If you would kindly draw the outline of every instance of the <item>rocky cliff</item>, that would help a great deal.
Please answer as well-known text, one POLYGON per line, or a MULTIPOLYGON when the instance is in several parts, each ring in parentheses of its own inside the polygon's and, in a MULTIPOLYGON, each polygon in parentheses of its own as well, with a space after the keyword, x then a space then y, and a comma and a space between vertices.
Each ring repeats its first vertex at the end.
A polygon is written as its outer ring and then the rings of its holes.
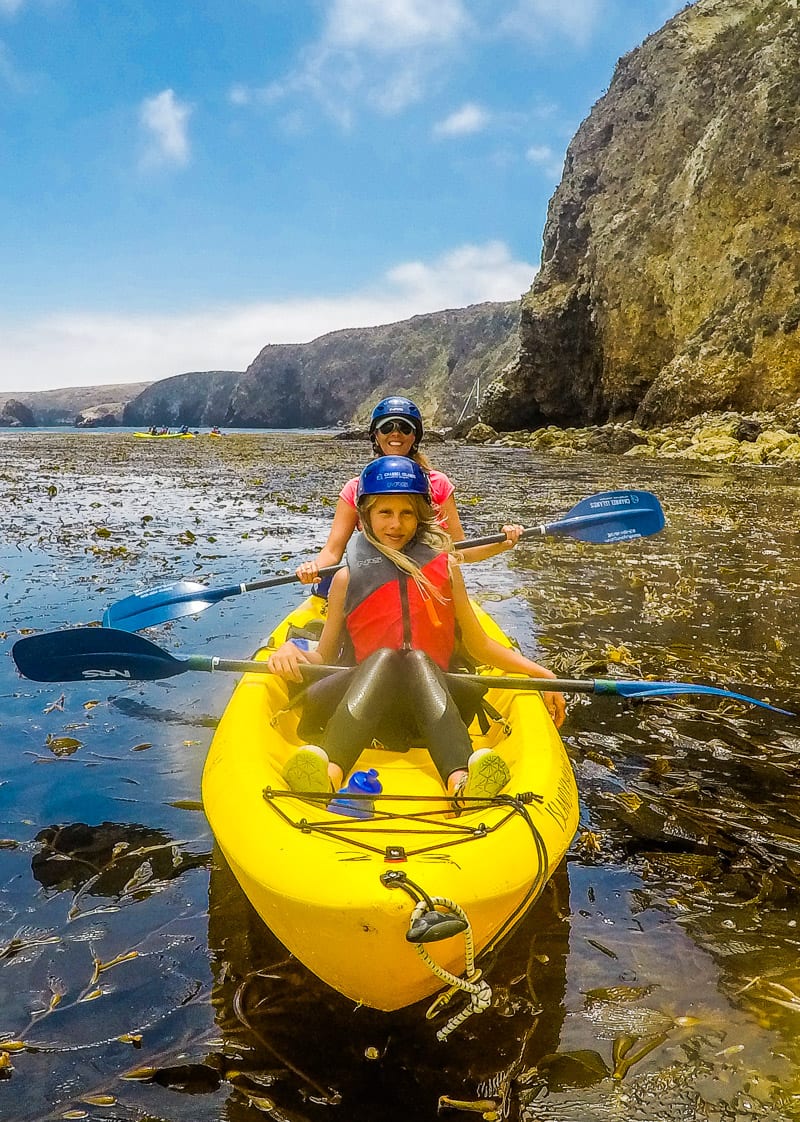
POLYGON ((0 426, 15 423, 11 414, 15 412, 15 405, 21 405, 27 410, 24 422, 17 419, 16 423, 34 426, 88 424, 120 424, 126 403, 140 394, 150 383, 145 381, 138 383, 76 387, 30 392, 0 393, 0 426))
POLYGON ((227 419, 231 395, 242 373, 235 371, 206 371, 185 373, 153 383, 125 407, 122 420, 125 425, 141 426, 154 424, 173 427, 182 425, 199 426, 210 426, 230 423, 227 419))
POLYGON ((595 106, 569 146, 563 178, 551 202, 545 231, 541 269, 522 303, 519 357, 488 393, 481 416, 497 428, 511 430, 548 424, 582 424, 632 418, 645 425, 661 424, 711 409, 773 409, 800 397, 800 16, 797 0, 697 0, 619 62, 606 95, 595 106))
POLYGON ((31 427, 35 425, 35 417, 31 409, 18 399, 8 398, 0 406, 0 427, 31 427))
POLYGON ((395 324, 330 333, 308 343, 265 346, 245 372, 218 371, 183 374, 154 383, 125 408, 123 419, 126 425, 218 425, 232 427, 306 427, 331 426, 340 421, 364 421, 376 399, 393 392, 407 393, 417 400, 431 424, 447 424, 457 420, 468 397, 475 392, 477 382, 485 386, 516 354, 520 305, 516 302, 490 303, 418 316, 395 324))
POLYGON ((337 331, 305 344, 266 346, 236 384, 224 424, 247 427, 293 427, 334 425, 339 421, 364 422, 376 400, 390 393, 408 394, 419 404, 429 423, 435 426, 455 422, 480 379, 486 384, 516 355, 519 306, 517 302, 486 303, 456 310, 443 311, 384 326, 337 331))

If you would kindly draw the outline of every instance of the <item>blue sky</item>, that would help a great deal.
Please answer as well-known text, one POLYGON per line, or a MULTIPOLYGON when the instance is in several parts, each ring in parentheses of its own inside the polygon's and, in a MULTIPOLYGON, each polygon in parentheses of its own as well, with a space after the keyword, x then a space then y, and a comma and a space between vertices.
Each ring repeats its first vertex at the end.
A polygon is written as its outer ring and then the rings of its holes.
POLYGON ((334 329, 391 322, 419 313, 481 301, 515 299, 529 287, 538 264, 548 201, 559 180, 565 149, 581 121, 609 84, 616 60, 685 6, 685 0, 0 0, 0 265, 4 279, 0 316, 0 392, 157 379, 191 369, 244 369, 265 343, 304 341, 334 329))

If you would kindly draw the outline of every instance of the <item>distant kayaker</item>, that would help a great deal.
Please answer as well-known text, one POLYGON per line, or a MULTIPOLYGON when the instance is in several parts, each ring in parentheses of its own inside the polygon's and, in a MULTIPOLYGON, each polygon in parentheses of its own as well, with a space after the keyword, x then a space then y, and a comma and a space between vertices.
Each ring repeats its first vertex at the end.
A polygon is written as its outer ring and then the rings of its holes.
MULTIPOLYGON (((406 457, 390 456, 374 459, 359 476, 356 501, 362 531, 347 546, 347 566, 335 574, 330 589, 327 615, 317 649, 309 652, 288 641, 269 657, 268 669, 290 681, 302 682, 302 663, 338 663, 345 645, 350 647, 356 664, 311 685, 303 694, 299 736, 320 741, 324 747, 309 743, 288 760, 283 774, 292 790, 307 791, 337 790, 374 738, 396 751, 421 742, 428 748, 448 794, 492 798, 509 781, 509 770, 501 755, 486 748, 473 753, 468 729, 486 689, 471 682, 449 684, 443 673, 450 669, 459 645, 479 664, 536 677, 554 677, 552 672, 492 639, 482 628, 470 604, 450 538, 437 521, 431 499, 429 477, 417 463, 406 457)), ((566 714, 563 696, 554 692, 541 695, 557 727, 566 714)))
MULTIPOLYGON (((447 475, 434 469, 419 448, 424 432, 421 412, 414 402, 402 396, 391 396, 380 401, 372 412, 369 433, 375 457, 391 455, 409 457, 423 469, 430 481, 430 492, 437 519, 454 541, 464 540, 464 534, 454 497, 455 487, 447 475)), ((299 565, 295 573, 302 583, 310 584, 316 581, 321 568, 338 564, 358 523, 356 500, 358 476, 345 483, 340 493, 327 541, 316 557, 299 565)), ((520 525, 506 525, 501 527, 507 538, 506 542, 464 551, 463 560, 470 562, 482 560, 514 547, 523 529, 520 525)))

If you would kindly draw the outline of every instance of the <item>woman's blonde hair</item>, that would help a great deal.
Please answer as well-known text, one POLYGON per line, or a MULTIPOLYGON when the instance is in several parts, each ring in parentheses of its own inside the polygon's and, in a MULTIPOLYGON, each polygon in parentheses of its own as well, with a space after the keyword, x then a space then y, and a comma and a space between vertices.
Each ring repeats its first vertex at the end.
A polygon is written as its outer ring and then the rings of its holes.
MULTIPOLYGON (((443 597, 417 565, 407 554, 384 545, 378 541, 373 532, 370 511, 386 495, 366 495, 359 501, 358 510, 364 534, 370 543, 400 569, 411 576, 424 596, 423 588, 437 600, 443 601, 443 597)), ((413 505, 418 524, 414 539, 439 553, 448 553, 451 564, 462 558, 457 554, 451 537, 436 520, 434 508, 424 495, 413 493, 399 493, 413 505)))

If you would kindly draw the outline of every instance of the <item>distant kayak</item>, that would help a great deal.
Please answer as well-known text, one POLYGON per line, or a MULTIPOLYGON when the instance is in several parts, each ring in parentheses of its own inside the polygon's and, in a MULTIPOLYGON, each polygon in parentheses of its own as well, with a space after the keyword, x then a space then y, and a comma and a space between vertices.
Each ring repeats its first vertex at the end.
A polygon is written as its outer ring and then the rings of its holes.
POLYGON ((171 439, 193 439, 195 434, 191 432, 185 433, 159 433, 155 434, 146 432, 134 432, 134 437, 142 439, 158 440, 171 439))

